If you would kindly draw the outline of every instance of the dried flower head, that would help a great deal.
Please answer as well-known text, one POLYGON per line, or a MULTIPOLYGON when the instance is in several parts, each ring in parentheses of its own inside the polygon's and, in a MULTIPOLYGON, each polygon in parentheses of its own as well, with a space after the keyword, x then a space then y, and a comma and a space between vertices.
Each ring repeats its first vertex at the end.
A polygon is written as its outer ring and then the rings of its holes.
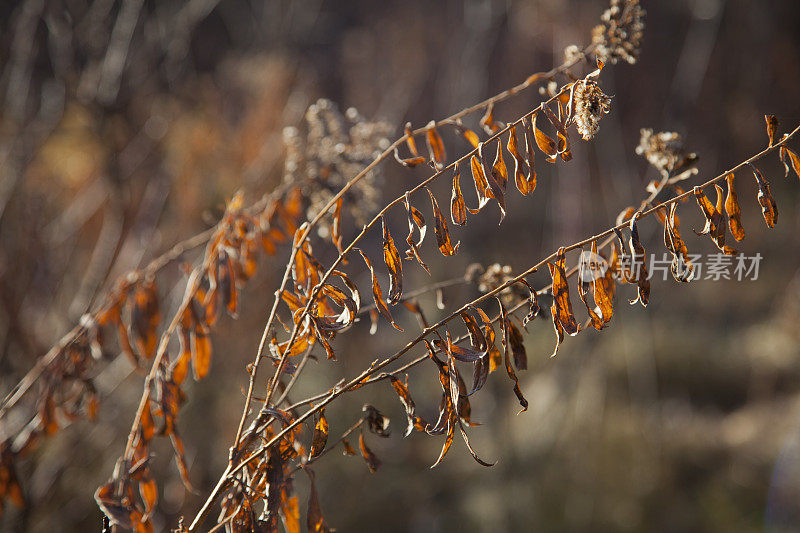
POLYGON ((605 62, 616 64, 620 58, 633 65, 637 60, 643 32, 645 25, 644 21, 646 12, 639 4, 639 0, 611 0, 611 4, 601 17, 602 24, 595 27, 592 32, 592 40, 595 46, 594 52, 598 58, 605 62))
MULTIPOLYGON (((489 266, 481 275, 477 277, 478 289, 483 293, 491 291, 513 279, 514 277, 513 271, 509 265, 502 265, 496 263, 489 266)), ((499 295, 503 303, 506 307, 511 307, 529 298, 525 287, 519 284, 514 284, 502 290, 499 295)))
MULTIPOLYGON (((346 183, 360 172, 390 144, 387 138, 393 129, 387 122, 368 122, 352 107, 343 115, 330 100, 320 99, 309 107, 305 116, 307 133, 304 139, 298 128, 286 128, 282 134, 286 152, 284 180, 289 181, 299 181, 299 177, 309 180, 304 192, 309 201, 307 215, 309 219, 313 218, 346 183)), ((379 196, 379 175, 372 171, 346 193, 344 204, 360 225, 364 223, 367 215, 376 209, 379 196)), ((324 219, 317 228, 320 236, 327 237, 331 230, 324 219)))
POLYGON ((610 107, 611 97, 603 93, 598 84, 591 80, 584 80, 576 82, 573 96, 574 100, 574 118, 578 132, 581 134, 584 140, 591 140, 597 132, 599 128, 599 122, 603 115, 609 113, 610 107))
POLYGON ((685 171, 694 165, 699 157, 694 153, 686 153, 682 137, 677 132, 655 132, 651 129, 640 129, 641 136, 640 142, 635 151, 637 155, 644 156, 651 165, 658 169, 662 176, 672 176, 685 171))

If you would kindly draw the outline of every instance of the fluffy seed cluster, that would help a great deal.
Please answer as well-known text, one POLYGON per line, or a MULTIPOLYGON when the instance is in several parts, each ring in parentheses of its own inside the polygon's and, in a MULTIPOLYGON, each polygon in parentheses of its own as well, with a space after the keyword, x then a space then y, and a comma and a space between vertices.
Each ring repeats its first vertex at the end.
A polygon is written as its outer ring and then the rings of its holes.
MULTIPOLYGON (((353 108, 349 108, 343 116, 334 103, 326 99, 320 99, 309 107, 305 115, 305 137, 298 128, 290 127, 283 130, 283 140, 286 150, 284 180, 302 182, 299 178, 310 179, 303 192, 308 201, 307 215, 309 219, 315 216, 346 183, 360 172, 385 149, 389 146, 388 136, 394 130, 387 122, 369 122, 353 108)), ((373 170, 348 191, 344 198, 344 205, 359 224, 364 224, 368 214, 376 210, 379 198, 380 176, 373 170)), ((321 237, 326 237, 331 233, 328 223, 323 219, 317 228, 321 237)))
POLYGON ((644 21, 646 12, 639 4, 639 0, 611 0, 610 6, 601 17, 602 24, 595 27, 592 32, 592 39, 595 49, 596 56, 604 62, 610 62, 614 64, 620 59, 634 65, 638 58, 640 45, 645 25, 644 21))
POLYGON ((603 115, 609 113, 610 107, 611 97, 603 93, 598 84, 591 80, 576 81, 573 99, 574 97, 574 118, 577 130, 581 135, 584 140, 591 140, 599 129, 599 122, 603 115))
POLYGON ((641 136, 639 144, 635 150, 636 154, 642 156, 664 176, 672 176, 693 166, 697 160, 697 155, 693 153, 686 153, 682 137, 677 132, 655 132, 651 129, 640 129, 641 136))
MULTIPOLYGON (((481 265, 477 264, 469 265, 466 278, 477 283, 479 291, 484 293, 491 291, 511 280, 514 276, 512 269, 509 265, 502 265, 496 263, 489 266, 486 270, 479 274, 483 269, 481 265)), ((502 290, 499 294, 501 300, 506 307, 511 307, 526 299, 528 296, 527 292, 523 285, 519 284, 514 284, 502 290)))

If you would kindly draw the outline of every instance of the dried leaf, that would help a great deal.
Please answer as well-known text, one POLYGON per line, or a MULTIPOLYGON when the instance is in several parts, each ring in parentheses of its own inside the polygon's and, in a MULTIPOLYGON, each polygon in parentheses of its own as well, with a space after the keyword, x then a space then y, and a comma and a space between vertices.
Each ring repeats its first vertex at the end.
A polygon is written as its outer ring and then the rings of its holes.
POLYGON ((331 531, 326 524, 320 505, 318 495, 315 484, 315 477, 313 471, 308 468, 304 469, 310 478, 310 488, 307 515, 307 528, 310 533, 328 533, 331 531))
POLYGON ((369 404, 364 404, 362 408, 368 429, 373 433, 385 438, 389 437, 391 433, 390 424, 390 419, 382 414, 377 408, 369 404))
POLYGON ((759 188, 757 199, 762 209, 762 215, 768 227, 773 228, 777 222, 778 216, 778 210, 774 199, 771 194, 769 185, 760 172, 756 167, 751 164, 750 165, 759 188))
POLYGON ((729 227, 732 235, 738 241, 744 240, 745 232, 741 222, 741 210, 738 202, 738 198, 734 184, 734 174, 730 173, 726 175, 727 187, 727 196, 725 202, 725 211, 728 218, 729 227))
POLYGON ((695 270, 691 262, 686 245, 681 237, 679 230, 679 222, 676 215, 677 203, 672 203, 669 208, 669 213, 665 221, 664 242, 669 252, 673 255, 673 259, 670 268, 673 277, 676 281, 683 282, 689 282, 694 278, 695 270))
POLYGON ((460 241, 453 246, 446 220, 440 210, 437 202, 433 194, 428 187, 424 187, 430 196, 435 222, 435 232, 437 240, 437 244, 440 251, 444 256, 451 256, 456 253, 460 244, 460 241))
POLYGON ((785 160, 787 154, 788 154, 792 168, 800 180, 800 156, 790 149, 783 146, 781 146, 779 150, 781 162, 784 164, 785 170, 785 177, 788 177, 789 171, 789 167, 785 160))
POLYGON ((547 155, 546 161, 554 164, 558 155, 558 150, 555 141, 545 134, 542 130, 538 128, 537 123, 538 111, 532 114, 532 126, 535 140, 540 150, 547 155))
POLYGON ((514 168, 513 173, 516 186, 520 193, 524 195, 530 194, 531 190, 529 189, 530 185, 526 173, 526 165, 523 158, 520 153, 516 131, 517 126, 514 124, 509 133, 509 137, 507 145, 507 149, 514 159, 514 168))
POLYGON ((477 134, 473 131, 463 126, 463 125, 459 120, 455 125, 458 131, 466 141, 470 144, 473 149, 478 147, 479 142, 479 138, 477 134))
MULTIPOLYGON (((547 117, 552 126, 556 129, 558 141, 557 150, 563 161, 568 161, 572 159, 569 137, 565 126, 561 121, 549 107, 545 106, 544 110, 547 117)), ((561 107, 559 104, 559 113, 561 113, 561 107)))
POLYGON ((638 211, 630 220, 629 228, 631 233, 629 241, 629 248, 633 257, 634 271, 636 276, 635 281, 637 284, 637 299, 630 302, 632 305, 639 301, 645 308, 649 302, 650 286, 649 276, 647 271, 645 250, 639 239, 638 228, 636 222, 640 213, 638 211))
POLYGON ((493 196, 486 178, 481 161, 475 154, 470 158, 471 171, 478 200, 478 206, 476 209, 466 208, 473 214, 477 214, 489 201, 493 196))
POLYGON ((502 143, 498 139, 495 159, 492 166, 491 173, 497 183, 505 193, 508 179, 508 171, 502 155, 502 143))
POLYGON ((383 249, 384 261, 389 272, 390 278, 388 301, 389 305, 396 305, 402 298, 403 287, 402 264, 399 252, 390 233, 384 217, 381 216, 383 239, 383 249))
POLYGON ((415 404, 408 389, 407 378, 405 383, 396 376, 392 375, 390 379, 393 387, 405 409, 408 423, 407 429, 403 436, 406 437, 415 429, 418 431, 424 431, 427 424, 422 418, 416 415, 415 408, 415 404))
MULTIPOLYGON (((593 298, 604 323, 607 324, 612 319, 613 313, 613 269, 608 264, 603 278, 595 276, 593 280, 593 298), (603 281, 607 280, 611 283, 610 287, 603 281)), ((593 241, 591 247, 591 251, 594 256, 598 256, 597 243, 593 241)))
MULTIPOLYGON (((485 143, 481 143, 478 148, 478 156, 481 161, 483 169, 483 173, 487 181, 491 197, 497 200, 501 215, 499 223, 502 223, 506 213, 506 209, 504 187, 499 180, 503 180, 502 176, 495 176, 496 172, 494 168, 489 165, 489 153, 488 148, 484 151, 485 143)), ((502 148, 499 139, 497 141, 498 149, 502 148)))
POLYGON ((367 464, 368 468, 371 473, 375 473, 381 465, 381 462, 375 455, 367 446, 364 437, 363 430, 359 436, 359 446, 362 456, 367 464))
POLYGON ((404 159, 405 158, 400 157, 398 149, 395 148, 394 153, 395 159, 401 164, 407 167, 414 167, 425 162, 427 158, 420 156, 415 141, 410 123, 406 123, 405 129, 406 143, 412 155, 412 157, 404 159))
POLYGON ((385 319, 391 323, 393 327, 399 331, 404 331, 394 320, 384 300, 382 290, 378 281, 371 263, 362 250, 356 248, 362 257, 371 274, 373 295, 374 300, 377 310, 383 315, 385 319))
POLYGON ((319 411, 319 417, 315 426, 312 441, 311 448, 309 454, 309 460, 313 459, 321 454, 324 449, 327 442, 329 432, 329 428, 327 420, 325 416, 324 409, 319 411))
POLYGON ((494 104, 490 103, 487 107, 486 111, 484 115, 481 119, 479 123, 483 128, 485 132, 489 135, 496 133, 502 126, 496 122, 494 118, 494 104))
POLYGON ((211 361, 211 343, 207 334, 199 330, 195 330, 191 336, 192 346, 192 363, 194 380, 198 381, 204 378, 209 372, 211 361))
POLYGON ((421 244, 426 234, 426 225, 425 220, 421 212, 411 205, 408 191, 404 198, 404 204, 406 208, 408 221, 409 231, 406 241, 410 248, 406 250, 406 259, 415 259, 430 275, 430 270, 426 264, 421 259, 418 248, 421 244), (419 234, 419 239, 415 241, 414 236, 415 231, 419 234))
POLYGON ((764 115, 765 120, 767 132, 769 140, 769 147, 773 146, 778 126, 778 121, 775 115, 764 115))
POLYGON ((524 131, 528 168, 529 166, 528 184, 527 188, 530 195, 535 190, 537 183, 537 178, 535 168, 534 132, 529 117, 523 116, 522 123, 524 131))
POLYGON ((456 165, 454 170, 451 197, 451 219, 454 224, 462 226, 466 224, 466 215, 467 217, 465 201, 460 186, 460 165, 456 165))
POLYGON ((528 406, 528 402, 523 395, 519 386, 519 381, 513 368, 510 361, 509 350, 511 342, 509 336, 510 322, 508 319, 506 310, 500 299, 496 297, 501 313, 501 321, 503 356, 503 360, 508 377, 514 382, 514 386, 513 390, 522 408, 518 414, 527 410, 528 406))
POLYGON ((724 210, 724 191, 720 186, 715 184, 715 188, 717 193, 717 200, 716 205, 712 204, 699 187, 694 187, 693 192, 700 208, 705 218, 705 224, 704 229, 700 232, 694 231, 698 235, 708 234, 717 247, 727 255, 736 255, 737 251, 729 246, 725 245, 726 223, 726 216, 724 210))
POLYGON ((341 216, 343 201, 343 197, 338 199, 335 205, 335 209, 331 226, 331 236, 333 243, 340 255, 343 254, 341 228, 341 216))
POLYGON ((557 333, 558 341, 555 349, 551 357, 554 357, 557 353, 564 331, 571 336, 576 335, 580 330, 574 315, 569 295, 569 291, 567 279, 565 271, 565 263, 564 250, 563 248, 558 251, 555 261, 548 264, 552 280, 552 288, 554 301, 551 309, 553 315, 552 319, 557 333))
POLYGON ((429 151, 431 155, 431 160, 434 161, 434 165, 437 170, 441 170, 444 166, 446 161, 446 153, 443 141, 437 130, 435 121, 431 121, 427 126, 426 139, 429 151))

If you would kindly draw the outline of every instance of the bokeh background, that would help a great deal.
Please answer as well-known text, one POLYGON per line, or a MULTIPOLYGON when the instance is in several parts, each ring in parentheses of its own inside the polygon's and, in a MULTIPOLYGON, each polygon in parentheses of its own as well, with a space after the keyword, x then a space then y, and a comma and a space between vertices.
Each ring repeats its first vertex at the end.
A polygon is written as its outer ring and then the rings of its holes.
MULTIPOLYGON (((284 127, 303 127, 306 109, 321 97, 391 125, 393 139, 407 120, 421 127, 561 63, 566 45, 585 45, 607 4, 604 0, 284 1, 208 0, 21 0, 0 4, 0 392, 4 395, 120 276, 217 221, 227 199, 242 189, 250 202, 279 184, 285 173, 284 127)), ((748 235, 740 250, 764 256, 756 281, 654 281, 649 307, 627 306, 632 289, 620 287, 612 327, 566 339, 556 359, 549 359, 555 337, 548 322, 533 322, 526 336, 530 367, 520 378, 531 409, 519 416, 507 378, 495 373, 474 400, 473 445, 497 466, 483 469, 457 441, 443 464, 431 471, 442 440, 417 433, 403 440, 404 413, 387 384, 359 391, 327 410, 334 436, 359 417, 362 403, 372 403, 393 419, 393 436, 369 441, 384 466, 372 475, 359 459, 332 453, 315 468, 321 501, 330 523, 340 531, 800 531, 800 220, 797 177, 786 178, 775 156, 759 163, 779 204, 780 223, 770 232, 761 220, 749 171, 737 180, 748 235)), ((458 277, 470 263, 501 263, 520 271, 557 248, 608 228, 620 210, 645 198, 645 185, 659 175, 634 153, 641 127, 678 132, 699 157, 700 181, 716 175, 766 146, 763 114, 777 114, 784 132, 800 122, 800 4, 792 0, 754 2, 743 0, 644 1, 648 22, 638 65, 611 65, 602 74, 602 87, 615 98, 594 142, 576 141, 571 163, 540 168, 539 186, 531 198, 511 194, 509 214, 501 228, 491 207, 452 233, 462 244, 458 255, 445 261, 426 243, 434 280, 458 277)), ((18 464, 28 506, 21 510, 9 504, 0 522, 3 531, 99 531, 100 515, 91 493, 107 480, 120 453, 143 383, 123 355, 98 366, 101 409, 97 423, 80 421, 66 427, 18 464)), ((216 349, 210 377, 189 387, 181 422, 193 485, 206 493, 223 470, 242 406, 246 364, 252 359, 288 250, 260 262, 259 272, 243 293, 239 320, 224 318, 211 337, 216 349)), ((314 362, 292 396, 319 392, 404 344, 404 336, 384 326, 374 338, 362 326, 336 340, 339 363, 314 362)), ((155 468, 162 500, 153 520, 161 531, 194 514, 203 500, 181 486, 167 442, 158 444, 155 468)), ((439 397, 434 369, 424 365, 411 373, 411 391, 426 418, 435 415, 439 397)), ((388 163, 374 188, 386 202, 426 175, 388 163)), ((539 103, 538 90, 530 89, 496 108, 497 119, 512 120, 539 103)), ((181 299, 184 270, 175 263, 158 280, 166 308, 181 299)), ((683 226, 688 246, 694 253, 714 253, 712 243, 689 232, 702 225, 693 205, 686 205, 683 226)), ((644 245, 661 252, 659 224, 641 223, 644 245)), ((445 292, 451 306, 479 294, 468 284, 445 292)), ((422 287, 428 276, 409 262, 407 286, 422 287)), ((465 144, 448 132, 444 137, 451 156, 465 151, 465 144)), ((420 300, 430 319, 440 315, 432 296, 420 300)), ((397 239, 406 230, 402 212, 391 217, 397 239)), ((330 262, 333 251, 320 246, 319 260, 330 262)), ((295 483, 303 499, 308 491, 305 477, 295 483)), ((5 430, 27 415, 10 413, 5 430)), ((548 281, 541 271, 530 278, 540 287, 548 281)), ((446 205, 446 185, 433 188, 446 205)), ((401 316, 401 324, 413 330, 414 318, 401 316)), ((377 251, 377 234, 366 246, 377 251)))

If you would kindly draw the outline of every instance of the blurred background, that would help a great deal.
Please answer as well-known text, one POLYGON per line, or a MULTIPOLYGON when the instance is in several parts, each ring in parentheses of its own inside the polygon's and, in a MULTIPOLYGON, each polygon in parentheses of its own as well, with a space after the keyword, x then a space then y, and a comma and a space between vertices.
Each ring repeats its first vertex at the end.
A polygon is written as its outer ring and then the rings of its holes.
MULTIPOLYGON (((284 1, 210 0, 24 0, 1 2, 0 11, 0 391, 5 396, 30 368, 123 275, 218 221, 228 198, 241 189, 250 203, 297 171, 286 160, 311 126, 305 111, 322 97, 343 114, 351 107, 393 141, 409 120, 416 128, 457 111, 563 62, 565 46, 585 46, 608 3, 603 0, 284 1)), ((458 440, 442 465, 430 471, 443 441, 417 433, 403 440, 404 410, 387 383, 361 389, 327 410, 333 437, 357 420, 366 401, 391 417, 394 433, 368 442, 384 466, 371 475, 360 459, 331 452, 316 468, 321 504, 331 525, 341 531, 800 531, 800 219, 797 177, 786 179, 775 155, 759 163, 781 210, 778 226, 769 231, 761 219, 749 170, 736 180, 747 234, 739 250, 764 256, 756 281, 653 281, 650 306, 628 306, 634 289, 619 286, 614 319, 608 329, 567 338, 556 359, 549 359, 555 338, 550 323, 534 320, 525 336, 530 363, 520 381, 531 408, 521 415, 507 379, 496 372, 473 400, 473 444, 484 459, 499 461, 489 470, 476 464, 458 440)), ((471 263, 507 265, 520 272, 557 248, 608 228, 621 210, 646 198, 645 185, 659 174, 634 152, 642 127, 678 132, 699 158, 699 184, 765 147, 764 113, 777 114, 783 133, 800 122, 800 4, 794 1, 644 0, 647 22, 639 63, 610 65, 601 76, 602 89, 615 98, 594 142, 574 141, 571 163, 539 166, 539 186, 531 198, 510 193, 508 216, 499 229, 492 205, 452 232, 461 245, 458 255, 445 261, 428 239, 424 246, 434 281, 460 276, 471 263)), ((2 531, 99 531, 101 514, 91 495, 111 475, 141 394, 142 380, 125 357, 115 355, 95 368, 101 406, 97 421, 69 423, 16 465, 28 504, 23 510, 7 502, 0 524, 2 531)), ((274 257, 261 257, 258 273, 243 290, 238 321, 224 317, 211 335, 216 350, 209 378, 189 385, 180 423, 193 485, 206 494, 224 468, 243 402, 242 388, 289 251, 284 246, 274 257)), ((319 392, 402 346, 408 339, 385 326, 372 338, 363 324, 335 341, 340 362, 312 361, 292 399, 319 392)), ((160 531, 194 515, 204 498, 184 491, 167 442, 158 442, 153 466, 162 500, 152 520, 160 531)), ((390 161, 365 193, 378 208, 426 176, 424 169, 404 169, 390 161)), ((422 415, 436 418, 439 396, 435 370, 425 364, 411 372, 411 391, 422 415)), ((180 260, 159 273, 158 285, 166 317, 181 299, 186 275, 180 260)), ((691 234, 703 224, 692 202, 682 209, 684 239, 692 253, 715 253, 711 241, 691 234)), ((542 96, 533 88, 495 108, 496 119, 512 121, 538 104, 542 96)), ((647 250, 663 251, 660 225, 650 220, 639 225, 647 250)), ((9 412, 3 430, 10 434, 33 410, 33 399, 9 412)), ((473 284, 446 290, 447 304, 456 306, 480 294, 473 284)), ((406 262, 407 288, 431 283, 420 267, 406 262)), ((451 159, 467 151, 465 142, 449 131, 443 133, 451 159)), ((405 214, 397 211, 390 218, 396 240, 405 236, 405 214)), ((443 315, 430 295, 419 299, 430 320, 443 315)), ((330 246, 317 246, 317 257, 326 265, 336 256, 330 246)), ((447 205, 448 184, 434 186, 440 205, 447 205)), ((344 226, 345 240, 356 233, 359 213, 344 226)), ((401 325, 414 332, 414 318, 397 312, 401 325)), ((545 271, 530 277, 537 288, 550 281, 545 271)), ((381 243, 376 233, 364 247, 375 255, 381 243)), ((309 488, 302 475, 295 484, 303 501, 309 488)))

